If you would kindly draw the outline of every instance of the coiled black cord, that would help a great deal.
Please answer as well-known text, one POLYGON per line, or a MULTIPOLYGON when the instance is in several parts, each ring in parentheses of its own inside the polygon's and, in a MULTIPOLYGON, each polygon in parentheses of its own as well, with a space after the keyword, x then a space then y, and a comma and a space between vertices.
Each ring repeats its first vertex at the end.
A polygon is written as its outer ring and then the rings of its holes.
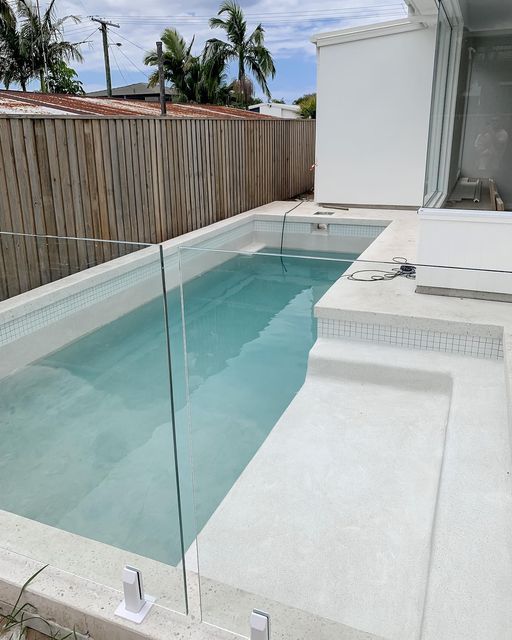
POLYGON ((407 258, 398 256, 393 258, 392 262, 399 264, 401 266, 389 270, 373 269, 369 269, 359 270, 343 276, 349 280, 361 282, 373 282, 393 280, 397 277, 404 277, 410 279, 415 279, 416 275, 416 267, 408 262, 407 258), (372 274, 368 276, 358 277, 361 274, 372 274))

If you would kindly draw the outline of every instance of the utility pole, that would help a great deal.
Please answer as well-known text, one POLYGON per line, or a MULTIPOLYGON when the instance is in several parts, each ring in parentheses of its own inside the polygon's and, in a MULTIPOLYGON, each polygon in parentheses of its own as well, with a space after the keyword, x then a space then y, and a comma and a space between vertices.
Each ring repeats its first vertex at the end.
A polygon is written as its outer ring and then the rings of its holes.
POLYGON ((102 33, 105 70, 107 90, 107 96, 112 98, 112 92, 111 77, 109 56, 108 41, 107 34, 108 36, 108 26, 118 28, 120 27, 120 25, 95 17, 90 16, 90 19, 100 24, 100 29, 102 33))
POLYGON ((166 104, 165 85, 165 81, 163 65, 162 41, 156 42, 158 63, 159 83, 160 100, 161 116, 166 115, 166 104))

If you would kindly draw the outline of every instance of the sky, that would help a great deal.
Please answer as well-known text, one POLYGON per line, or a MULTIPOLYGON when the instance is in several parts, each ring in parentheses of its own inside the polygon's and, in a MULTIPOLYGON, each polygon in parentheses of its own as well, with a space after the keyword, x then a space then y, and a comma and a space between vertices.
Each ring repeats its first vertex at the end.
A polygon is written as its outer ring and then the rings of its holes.
MULTIPOLYGON (((149 70, 142 62, 145 51, 153 48, 163 29, 170 26, 177 28, 188 42, 195 35, 193 52, 198 54, 208 37, 223 37, 223 32, 209 30, 208 19, 217 12, 221 0, 57 0, 56 7, 59 16, 71 14, 80 17, 81 23, 69 22, 65 30, 65 37, 73 42, 86 41, 82 46, 84 63, 72 63, 87 92, 105 88, 103 53, 98 25, 90 20, 90 16, 99 16, 120 25, 109 30, 111 71, 113 87, 146 80, 149 70), (122 43, 120 48, 114 43, 122 43)), ((266 31, 266 45, 273 55, 276 67, 276 76, 270 83, 272 97, 290 102, 301 95, 315 91, 316 77, 315 46, 309 41, 313 34, 366 23, 389 20, 407 15, 402 0, 317 0, 306 4, 300 0, 239 0, 251 29, 261 22, 266 31)), ((49 0, 39 0, 43 11, 49 0)), ((234 78, 235 70, 229 69, 229 80, 234 78)), ((255 95, 262 95, 258 88, 255 95)))

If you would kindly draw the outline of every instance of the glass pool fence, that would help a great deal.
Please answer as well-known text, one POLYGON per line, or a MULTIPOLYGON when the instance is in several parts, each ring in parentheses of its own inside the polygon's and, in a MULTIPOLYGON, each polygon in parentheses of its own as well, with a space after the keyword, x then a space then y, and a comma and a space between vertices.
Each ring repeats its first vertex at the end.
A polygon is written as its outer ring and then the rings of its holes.
MULTIPOLYGON (((418 281, 403 260, 370 262, 349 254, 306 255, 300 251, 263 247, 250 253, 184 246, 166 252, 161 246, 24 236, 24 249, 49 268, 46 285, 0 303, 0 531, 2 553, 28 558, 99 585, 122 597, 121 571, 126 564, 142 570, 146 592, 156 597, 156 606, 199 615, 204 622, 247 637, 251 610, 268 612, 275 636, 288 639, 449 638, 485 628, 484 638, 505 637, 511 621, 512 571, 509 537, 512 515, 508 399, 507 303, 414 294, 418 281), (87 269, 74 273, 69 264, 79 255, 87 258, 87 269), (485 604, 477 610, 466 605, 476 597, 485 604)), ((493 277, 502 291, 512 284, 512 273, 435 266, 417 268, 428 287, 493 277)), ((16 234, 0 234, 2 245, 19 242, 16 234)))

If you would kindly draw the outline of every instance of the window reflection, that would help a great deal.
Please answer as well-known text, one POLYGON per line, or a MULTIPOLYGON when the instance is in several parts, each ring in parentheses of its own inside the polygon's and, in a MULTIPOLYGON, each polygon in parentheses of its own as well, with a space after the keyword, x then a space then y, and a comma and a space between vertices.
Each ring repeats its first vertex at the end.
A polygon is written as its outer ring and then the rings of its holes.
POLYGON ((443 7, 441 7, 429 151, 429 161, 427 169, 425 205, 443 206, 463 209, 512 210, 512 2, 507 10, 507 17, 503 17, 503 4, 490 0, 484 13, 476 1, 464 4, 465 9, 458 19, 463 26, 461 47, 454 46, 456 17, 449 16, 452 27, 450 56, 446 56, 446 47, 441 40, 447 38, 443 7), (442 161, 443 154, 450 158, 445 167, 442 161), (443 123, 443 135, 439 134, 439 122, 443 123), (456 74, 449 74, 450 65, 456 69, 456 74))

